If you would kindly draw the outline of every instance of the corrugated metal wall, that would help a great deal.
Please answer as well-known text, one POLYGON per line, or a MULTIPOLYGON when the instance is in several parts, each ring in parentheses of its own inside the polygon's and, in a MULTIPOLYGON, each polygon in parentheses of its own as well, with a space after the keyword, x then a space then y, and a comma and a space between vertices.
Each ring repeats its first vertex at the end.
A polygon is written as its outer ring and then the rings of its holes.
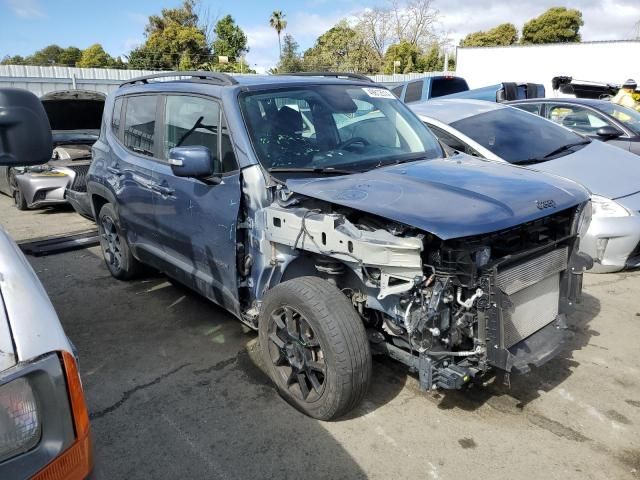
MULTIPOLYGON (((56 67, 5 65, 0 65, 0 87, 10 87, 27 89, 40 96, 50 92, 69 89, 78 89, 108 93, 116 89, 123 81, 140 76, 158 72, 143 70, 128 70, 93 68, 56 67)), ((376 75, 370 77, 377 82, 401 82, 443 73, 441 72, 388 75, 376 75)))
POLYGON ((115 89, 123 81, 139 76, 154 73, 153 71, 141 70, 127 70, 92 68, 53 67, 5 65, 0 65, 0 86, 28 89, 39 96, 49 92, 74 88, 107 93, 115 89))

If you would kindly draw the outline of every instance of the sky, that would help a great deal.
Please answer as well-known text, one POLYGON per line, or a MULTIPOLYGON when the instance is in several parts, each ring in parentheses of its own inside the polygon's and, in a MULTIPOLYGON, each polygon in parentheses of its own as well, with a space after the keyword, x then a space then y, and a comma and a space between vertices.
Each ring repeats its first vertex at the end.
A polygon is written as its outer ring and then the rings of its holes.
MULTIPOLYGON (((100 42, 112 56, 126 55, 133 47, 144 41, 144 27, 149 15, 158 13, 164 7, 173 7, 181 4, 181 0, 111 0, 107 2, 90 0, 0 0, 0 59, 6 55, 27 55, 49 44, 55 43, 64 47, 72 45, 82 48, 100 42)), ((453 46, 469 32, 487 29, 504 22, 512 22, 520 29, 523 23, 553 6, 562 6, 581 9, 585 24, 581 30, 584 41, 627 39, 637 37, 640 18, 640 0, 434 0, 434 5, 440 12, 440 29, 448 35, 453 46)), ((292 34, 303 50, 313 45, 316 38, 340 20, 374 5, 383 5, 386 0, 280 0, 276 2, 263 0, 238 0, 233 2, 214 0, 203 0, 203 4, 214 17, 231 14, 247 34, 250 48, 247 60, 251 66, 261 72, 276 64, 278 57, 278 42, 276 32, 267 24, 271 12, 277 9, 285 12, 288 25, 286 32, 292 34)))

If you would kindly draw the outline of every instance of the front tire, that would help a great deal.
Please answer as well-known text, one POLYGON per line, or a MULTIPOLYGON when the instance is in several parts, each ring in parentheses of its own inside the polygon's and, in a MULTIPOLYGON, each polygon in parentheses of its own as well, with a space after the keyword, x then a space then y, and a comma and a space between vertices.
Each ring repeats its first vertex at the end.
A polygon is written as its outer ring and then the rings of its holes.
POLYGON ((14 172, 13 168, 10 172, 9 180, 11 191, 12 189, 15 206, 18 210, 23 211, 28 210, 28 206, 23 194, 20 189, 17 183, 15 170, 14 172))
POLYGON ((113 277, 122 280, 128 280, 133 278, 140 273, 142 265, 133 256, 126 239, 119 224, 115 211, 112 205, 107 202, 100 210, 98 217, 98 227, 101 247, 106 265, 113 277))
POLYGON ((262 306, 259 322, 260 345, 267 371, 283 397, 302 412, 316 419, 331 420, 342 416, 357 406, 363 399, 370 383, 372 366, 369 344, 362 321, 349 299, 335 286, 324 280, 314 277, 301 277, 282 283, 266 293, 262 306))

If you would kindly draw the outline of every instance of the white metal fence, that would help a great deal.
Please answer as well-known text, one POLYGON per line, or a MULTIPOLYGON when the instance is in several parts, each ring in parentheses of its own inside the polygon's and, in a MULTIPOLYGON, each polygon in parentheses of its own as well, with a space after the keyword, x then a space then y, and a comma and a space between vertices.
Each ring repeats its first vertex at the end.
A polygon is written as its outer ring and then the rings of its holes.
MULTIPOLYGON (((71 89, 77 89, 102 92, 106 94, 114 90, 124 81, 140 76, 158 72, 147 70, 132 70, 92 68, 58 67, 10 65, 0 65, 0 87, 24 88, 40 96, 50 92, 71 89)), ((387 75, 375 75, 369 77, 377 82, 402 82, 434 75, 439 75, 444 72, 432 72, 428 73, 418 73, 387 75)))

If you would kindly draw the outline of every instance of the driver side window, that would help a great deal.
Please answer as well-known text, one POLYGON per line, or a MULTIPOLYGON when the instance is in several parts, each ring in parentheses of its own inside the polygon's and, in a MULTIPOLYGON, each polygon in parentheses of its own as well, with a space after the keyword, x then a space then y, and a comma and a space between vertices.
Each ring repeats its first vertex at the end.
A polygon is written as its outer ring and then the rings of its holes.
POLYGON ((549 119, 574 131, 588 135, 595 135, 597 130, 602 127, 610 125, 603 117, 588 109, 579 106, 571 105, 549 105, 547 115, 549 119))
POLYGON ((216 101, 207 98, 184 95, 166 95, 163 127, 164 131, 163 152, 163 159, 168 159, 170 149, 177 147, 198 146, 203 146, 208 148, 214 159, 214 173, 221 174, 237 170, 237 162, 233 150, 230 135, 219 105, 216 101))

